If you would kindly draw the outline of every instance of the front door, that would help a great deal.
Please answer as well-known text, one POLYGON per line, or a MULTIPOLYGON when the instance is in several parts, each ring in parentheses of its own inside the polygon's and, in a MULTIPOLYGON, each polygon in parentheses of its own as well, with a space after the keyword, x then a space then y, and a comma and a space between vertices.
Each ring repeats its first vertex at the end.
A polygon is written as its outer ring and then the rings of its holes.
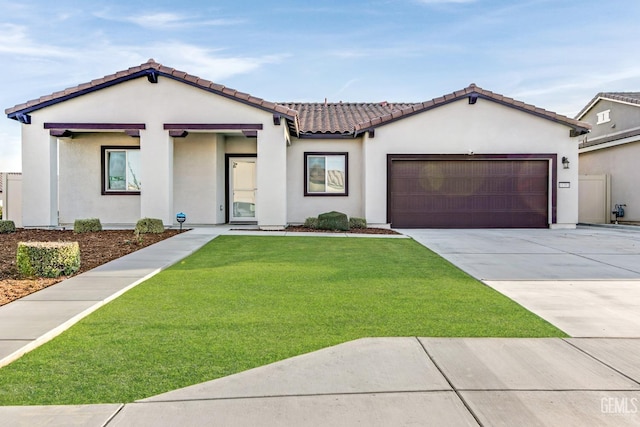
POLYGON ((231 157, 229 160, 229 196, 230 206, 229 221, 234 222, 256 222, 256 158, 248 157, 231 157))

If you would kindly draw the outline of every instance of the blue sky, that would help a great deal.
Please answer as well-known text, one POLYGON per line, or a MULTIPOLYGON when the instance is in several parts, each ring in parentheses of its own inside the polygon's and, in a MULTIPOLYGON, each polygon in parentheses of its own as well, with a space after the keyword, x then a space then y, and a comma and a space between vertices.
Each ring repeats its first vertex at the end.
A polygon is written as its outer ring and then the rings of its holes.
MULTIPOLYGON (((488 0, 254 1, 140 1, 48 0, 15 2, 0 0, 0 107, 5 108, 139 64, 151 58, 163 64, 272 101, 376 101, 415 102, 428 100, 473 84, 572 117, 599 91, 640 91, 640 0, 541 0, 517 1, 488 0)), ((6 118, 0 121, 0 171, 20 171, 20 124, 6 118)))

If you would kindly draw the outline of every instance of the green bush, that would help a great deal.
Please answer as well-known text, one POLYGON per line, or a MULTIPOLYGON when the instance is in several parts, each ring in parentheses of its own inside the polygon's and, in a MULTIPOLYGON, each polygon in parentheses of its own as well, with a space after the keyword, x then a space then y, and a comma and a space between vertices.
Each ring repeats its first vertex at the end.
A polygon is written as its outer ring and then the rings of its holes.
POLYGON ((349 231, 349 221, 347 215, 343 213, 333 211, 326 213, 320 214, 318 217, 318 221, 317 228, 324 230, 334 230, 349 231))
POLYGON ((138 221, 135 228, 135 234, 144 234, 153 233, 158 234, 164 232, 164 226, 161 219, 151 218, 143 218, 138 221))
POLYGON ((5 233, 10 233, 15 232, 15 223, 11 220, 0 220, 0 234, 5 233))
POLYGON ((367 228, 367 224, 366 219, 362 218, 355 217, 351 217, 350 219, 349 217, 349 225, 351 229, 365 229, 367 228))
POLYGON ((76 219, 74 222, 74 233, 78 233, 93 232, 102 231, 102 226, 100 220, 97 218, 91 218, 87 219, 76 219))
POLYGON ((54 278, 63 275, 70 275, 78 271, 80 267, 80 250, 77 242, 19 242, 18 247, 16 264, 21 275, 29 277, 33 276, 54 278))
POLYGON ((316 229, 318 225, 318 218, 314 217, 309 217, 308 219, 307 217, 304 223, 304 227, 312 229, 316 229))
POLYGON ((3 217, 3 209, 1 205, 0 208, 0 221, 3 217))

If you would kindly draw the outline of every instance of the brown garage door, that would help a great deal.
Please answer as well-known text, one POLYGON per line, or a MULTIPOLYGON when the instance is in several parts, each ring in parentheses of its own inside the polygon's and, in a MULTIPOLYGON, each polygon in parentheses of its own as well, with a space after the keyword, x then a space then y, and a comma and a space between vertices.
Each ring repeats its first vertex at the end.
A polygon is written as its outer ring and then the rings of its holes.
POLYGON ((548 208, 549 162, 545 160, 392 160, 389 165, 389 220, 394 228, 541 228, 548 226, 548 208))

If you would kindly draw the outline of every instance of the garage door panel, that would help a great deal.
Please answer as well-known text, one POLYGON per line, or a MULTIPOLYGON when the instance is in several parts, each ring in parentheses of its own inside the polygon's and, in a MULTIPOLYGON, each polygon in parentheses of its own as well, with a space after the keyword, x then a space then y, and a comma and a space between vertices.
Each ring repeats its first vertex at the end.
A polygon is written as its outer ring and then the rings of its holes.
POLYGON ((390 190, 389 206, 390 220, 394 227, 478 228, 497 227, 548 227, 548 160, 400 160, 391 162, 389 186, 390 190))

